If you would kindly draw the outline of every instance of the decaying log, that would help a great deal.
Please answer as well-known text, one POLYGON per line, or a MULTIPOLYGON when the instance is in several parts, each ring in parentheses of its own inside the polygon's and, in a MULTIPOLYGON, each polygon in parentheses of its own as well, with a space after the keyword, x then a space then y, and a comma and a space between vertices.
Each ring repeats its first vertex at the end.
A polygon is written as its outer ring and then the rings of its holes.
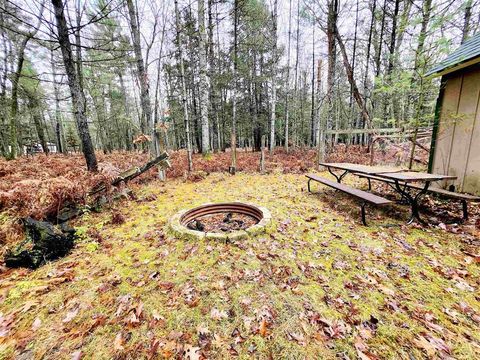
MULTIPOLYGON (((156 158, 151 160, 142 166, 140 167, 135 167, 128 170, 122 173, 116 178, 111 182, 111 186, 115 186, 120 184, 121 182, 125 183, 139 176, 154 166, 158 165, 164 168, 167 168, 171 166, 168 160, 169 156, 167 152, 164 152, 156 158)), ((88 196, 94 195, 102 191, 106 190, 105 185, 102 185, 89 192, 88 196)))
MULTIPOLYGON (((123 182, 125 183, 139 176, 153 167, 157 165, 163 168, 167 168, 171 166, 168 160, 169 156, 167 152, 164 152, 156 158, 151 160, 142 166, 132 168, 122 173, 110 183, 110 186, 116 186, 123 182)), ((58 212, 57 219, 55 219, 57 223, 63 223, 76 217, 82 214, 85 209, 74 206, 67 206, 58 212)), ((88 196, 96 195, 106 190, 107 187, 103 184, 91 190, 88 194, 88 196)))
POLYGON ((74 247, 75 234, 75 230, 64 225, 57 227, 48 222, 38 221, 31 218, 27 218, 23 220, 26 232, 25 239, 14 251, 7 251, 5 258, 5 264, 9 267, 26 267, 34 269, 44 264, 45 262, 53 260, 66 255, 74 247))

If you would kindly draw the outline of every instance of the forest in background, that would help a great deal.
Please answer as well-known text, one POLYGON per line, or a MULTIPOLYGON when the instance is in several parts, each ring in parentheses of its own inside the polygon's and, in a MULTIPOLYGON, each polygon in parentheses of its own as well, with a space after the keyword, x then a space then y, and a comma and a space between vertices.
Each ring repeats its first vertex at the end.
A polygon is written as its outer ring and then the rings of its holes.
POLYGON ((260 150, 263 139, 272 152, 275 147, 317 147, 321 159, 335 143, 364 144, 367 138, 359 133, 345 134, 334 130, 390 128, 418 129, 431 126, 439 82, 425 77, 426 71, 479 29, 480 20, 479 1, 439 0, 350 0, 346 1, 294 0, 173 1, 159 2, 152 0, 107 0, 85 1, 0 0, 0 152, 5 158, 12 159, 26 152, 83 152, 89 170, 97 170, 96 149, 105 152, 139 149, 157 154, 164 150, 187 149, 190 170, 193 151, 207 154, 231 148, 232 158, 231 169, 235 169, 235 147, 260 150))

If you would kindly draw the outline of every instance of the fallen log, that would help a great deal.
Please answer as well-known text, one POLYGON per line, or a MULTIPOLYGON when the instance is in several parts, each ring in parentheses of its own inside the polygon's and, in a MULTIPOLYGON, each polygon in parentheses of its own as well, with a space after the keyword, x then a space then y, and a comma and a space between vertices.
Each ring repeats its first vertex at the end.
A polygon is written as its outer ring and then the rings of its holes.
MULTIPOLYGON (((134 167, 122 173, 110 183, 111 186, 115 186, 123 182, 125 183, 139 176, 151 168, 156 165, 162 166, 164 168, 171 166, 168 160, 169 156, 166 151, 156 158, 151 160, 142 166, 140 167, 134 167)), ((103 183, 102 185, 94 189, 88 193, 89 196, 94 195, 107 189, 103 183)))
MULTIPOLYGON (((169 168, 171 166, 168 160, 169 156, 167 152, 165 152, 155 158, 149 161, 141 167, 134 167, 118 175, 110 184, 110 186, 116 186, 123 182, 125 183, 134 179, 147 171, 157 165, 163 168, 169 168)), ((65 207, 59 211, 55 220, 58 223, 63 223, 76 217, 82 214, 85 209, 70 205, 65 207)), ((107 186, 103 184, 91 190, 87 195, 93 196, 107 190, 107 186)), ((92 207, 87 207, 88 209, 92 207)))

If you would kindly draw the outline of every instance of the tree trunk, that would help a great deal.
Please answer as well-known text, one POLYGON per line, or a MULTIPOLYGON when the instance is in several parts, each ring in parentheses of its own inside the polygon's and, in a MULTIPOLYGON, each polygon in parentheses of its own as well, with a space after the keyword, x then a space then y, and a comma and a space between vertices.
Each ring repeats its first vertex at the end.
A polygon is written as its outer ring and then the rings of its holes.
POLYGON ((140 123, 141 130, 143 134, 148 134, 152 126, 152 115, 150 98, 149 94, 148 73, 144 64, 141 49, 140 31, 138 24, 138 16, 133 0, 126 0, 129 14, 130 25, 137 70, 137 77, 140 87, 140 98, 142 113, 140 123))
POLYGON ((327 86, 327 92, 326 96, 327 104, 327 118, 326 129, 333 129, 334 109, 333 96, 335 80, 336 52, 336 26, 338 6, 338 0, 330 0, 328 4, 327 36, 328 54, 328 63, 327 86))
POLYGON ((316 133, 315 124, 316 124, 315 120, 316 114, 316 106, 315 101, 316 103, 315 92, 316 92, 315 87, 315 30, 315 23, 313 20, 312 26, 313 30, 312 39, 312 66, 311 89, 311 115, 310 138, 310 146, 313 147, 315 146, 316 136, 315 138, 316 133))
POLYGON ((234 27, 233 62, 233 83, 232 106, 232 123, 231 144, 232 162, 229 171, 231 174, 235 174, 236 170, 236 122, 237 92, 237 50, 238 46, 237 42, 238 34, 238 14, 239 0, 234 0, 234 19, 233 23, 234 27))
POLYGON ((388 0, 384 0, 382 13, 382 17, 380 35, 378 41, 378 42, 377 50, 375 58, 376 70, 375 74, 377 78, 380 74, 381 66, 381 61, 382 49, 384 33, 385 26, 386 12, 386 1, 388 0))
POLYGON ((83 89, 80 85, 75 68, 68 32, 68 28, 65 17, 64 10, 64 5, 62 0, 52 0, 56 19, 59 43, 62 52, 65 69, 67 74, 70 91, 72 98, 72 103, 79 136, 81 140, 83 153, 86 160, 87 167, 89 171, 97 171, 97 162, 88 127, 86 112, 86 101, 83 89))
POLYGON ((289 109, 290 87, 290 68, 291 46, 291 31, 292 9, 292 0, 289 0, 289 19, 288 36, 287 59, 287 76, 285 92, 285 136, 284 134, 285 140, 285 151, 288 152, 289 130, 289 109))
POLYGON ((43 125, 39 107, 39 99, 36 98, 36 94, 32 94, 29 98, 28 104, 32 118, 34 122, 35 127, 40 144, 44 153, 48 154, 49 151, 46 139, 43 125))
MULTIPOLYGON (((293 144, 295 144, 296 140, 297 125, 299 120, 299 109, 298 98, 299 100, 298 91, 298 80, 299 76, 298 75, 299 65, 300 43, 300 0, 297 3, 297 12, 296 43, 296 54, 295 67, 294 90, 294 97, 295 101, 294 104, 295 106, 294 111, 295 117, 294 115, 294 120, 292 123, 292 128, 293 132, 292 136, 293 140, 293 144)), ((286 152, 288 152, 289 147, 288 140, 287 143, 286 152)))
POLYGON ((273 60, 272 67, 272 77, 271 81, 272 89, 271 107, 270 126, 270 154, 272 154, 275 146, 275 133, 276 111, 276 78, 277 56, 277 10, 278 0, 274 0, 274 6, 272 14, 272 40, 273 44, 272 55, 273 60))
POLYGON ((31 37, 26 36, 21 43, 19 47, 18 53, 18 57, 17 61, 16 70, 11 79, 12 85, 11 100, 10 123, 10 137, 9 141, 10 147, 10 158, 14 160, 17 156, 20 140, 17 135, 18 129, 18 85, 21 74, 23 68, 24 58, 25 49, 27 44, 31 37))
POLYGON ((464 22, 462 34, 462 38, 461 43, 463 44, 468 37, 469 36, 470 26, 470 21, 472 13, 472 6, 473 0, 467 0, 465 4, 464 18, 464 22))
POLYGON ((210 151, 209 121, 208 117, 209 101, 209 84, 207 75, 208 71, 207 66, 207 50, 206 37, 207 37, 205 25, 205 0, 198 0, 198 20, 199 42, 199 91, 200 105, 201 127, 202 150, 202 154, 208 154, 210 151))
POLYGON ((58 150, 61 153, 67 153, 66 149, 64 136, 64 132, 61 115, 60 109, 60 105, 59 92, 58 85, 56 81, 56 68, 53 49, 51 49, 51 66, 53 79, 53 83, 55 102, 55 132, 58 150))
POLYGON ((371 125, 370 116, 366 107, 364 99, 360 93, 357 86, 355 79, 353 75, 353 71, 348 59, 347 53, 343 42, 337 28, 335 26, 335 34, 343 59, 343 61, 348 80, 352 88, 353 94, 354 97, 361 112, 362 116, 364 120, 369 126, 371 125))
POLYGON ((193 171, 192 155, 191 140, 189 120, 188 106, 187 101, 187 93, 185 79, 185 74, 183 58, 183 41, 180 24, 180 15, 178 7, 178 1, 174 0, 175 11, 176 27, 178 47, 180 67, 181 87, 181 91, 183 108, 184 118, 186 137, 186 141, 188 164, 188 170, 193 171))

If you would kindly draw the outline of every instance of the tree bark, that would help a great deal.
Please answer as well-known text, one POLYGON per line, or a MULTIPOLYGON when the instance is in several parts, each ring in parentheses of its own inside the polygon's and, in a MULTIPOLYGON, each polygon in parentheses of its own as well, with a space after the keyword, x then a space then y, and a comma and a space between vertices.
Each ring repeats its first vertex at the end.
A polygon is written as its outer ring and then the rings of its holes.
POLYGON ((232 152, 231 165, 229 171, 231 174, 235 174, 236 170, 236 133, 237 121, 236 117, 237 97, 237 54, 238 46, 237 42, 238 36, 238 14, 239 0, 234 0, 234 19, 233 24, 234 28, 233 61, 233 83, 232 106, 232 122, 231 145, 231 154, 232 152))
POLYGON ((140 32, 138 24, 138 15, 133 0, 126 0, 129 14, 130 25, 137 70, 137 77, 140 87, 140 98, 142 113, 140 123, 141 130, 143 134, 148 134, 152 126, 152 116, 151 103, 149 93, 149 86, 148 73, 146 70, 143 59, 141 48, 140 32))
POLYGON ((287 76, 285 94, 285 136, 284 134, 285 140, 285 151, 288 152, 289 130, 289 114, 290 108, 289 110, 290 87, 290 68, 291 46, 291 33, 292 11, 292 0, 289 0, 289 15, 288 36, 287 59, 287 76))
POLYGON ((464 19, 464 23, 462 33, 462 38, 461 43, 463 44, 465 41, 469 36, 470 27, 470 23, 472 12, 472 6, 473 0, 467 0, 465 4, 464 19))
POLYGON ((363 118, 366 123, 370 126, 371 122, 369 113, 366 107, 364 99, 360 93, 354 77, 352 68, 349 62, 345 46, 336 26, 335 27, 335 34, 343 59, 343 61, 348 80, 352 88, 353 94, 354 97, 361 112, 363 118))
POLYGON ((39 107, 39 100, 33 92, 29 97, 28 104, 32 118, 34 122, 35 127, 40 144, 44 153, 48 155, 49 151, 43 125, 39 107))
POLYGON ((176 27, 178 47, 179 58, 180 66, 181 88, 181 92, 183 109, 184 119, 186 138, 187 156, 188 162, 188 169, 190 172, 193 171, 192 155, 191 140, 189 118, 188 106, 187 101, 187 93, 185 79, 185 74, 183 58, 183 41, 180 24, 180 15, 178 7, 178 1, 174 0, 175 11, 176 27))
POLYGON ((271 84, 272 88, 271 97, 272 95, 271 102, 270 127, 270 154, 272 154, 276 144, 275 141, 275 134, 276 112, 276 70, 278 57, 277 52, 277 12, 278 0, 274 0, 274 6, 272 14, 272 43, 273 41, 272 56, 273 60, 272 65, 272 75, 271 84))
POLYGON ((338 0, 330 0, 328 4, 327 34, 328 56, 327 90, 326 98, 327 102, 327 119, 326 128, 330 130, 333 126, 334 112, 333 96, 335 80, 335 72, 336 60, 336 26, 338 6, 338 0))
POLYGON ((60 106, 59 92, 58 85, 56 81, 56 77, 57 73, 56 68, 54 57, 54 52, 51 48, 51 66, 53 79, 53 83, 55 102, 55 132, 57 144, 58 151, 61 153, 66 153, 66 149, 64 135, 64 131, 61 117, 60 106))
POLYGON ((33 29, 25 35, 19 47, 16 68, 11 80, 12 85, 11 104, 9 131, 10 139, 9 137, 10 148, 10 158, 13 159, 17 157, 17 148, 22 146, 22 139, 18 139, 17 133, 18 131, 18 87, 25 58, 25 51, 27 44, 36 34, 40 25, 45 3, 43 1, 40 6, 37 25, 33 29))
POLYGON ((208 116, 209 102, 209 83, 207 73, 208 73, 207 64, 207 51, 206 36, 207 38, 205 23, 205 0, 198 0, 198 20, 199 42, 199 90, 200 106, 201 128, 202 154, 208 154, 210 151, 209 120, 208 116))
POLYGON ((68 28, 65 17, 64 10, 64 5, 62 0, 52 0, 56 19, 59 42, 63 57, 64 66, 67 74, 70 91, 72 98, 72 102, 77 128, 82 144, 82 149, 86 161, 87 167, 89 171, 97 171, 97 160, 95 154, 88 127, 88 123, 86 113, 86 101, 83 89, 80 85, 75 68, 69 35, 68 34, 68 28))

